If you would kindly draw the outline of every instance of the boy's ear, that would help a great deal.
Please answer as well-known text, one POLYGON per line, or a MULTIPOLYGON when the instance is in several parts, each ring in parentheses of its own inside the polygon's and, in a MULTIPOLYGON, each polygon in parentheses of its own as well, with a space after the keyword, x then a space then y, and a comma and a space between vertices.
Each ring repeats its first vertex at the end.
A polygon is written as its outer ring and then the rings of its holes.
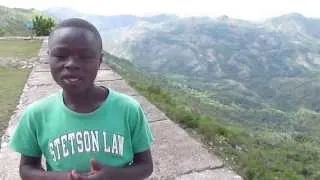
POLYGON ((101 52, 100 57, 100 64, 103 62, 104 52, 101 52))

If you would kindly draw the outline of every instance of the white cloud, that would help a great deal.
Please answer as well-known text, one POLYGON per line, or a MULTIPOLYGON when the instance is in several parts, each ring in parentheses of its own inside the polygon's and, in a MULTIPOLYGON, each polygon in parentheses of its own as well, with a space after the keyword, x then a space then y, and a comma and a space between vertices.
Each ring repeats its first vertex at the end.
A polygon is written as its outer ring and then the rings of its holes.
POLYGON ((163 13, 168 13, 177 14, 183 16, 218 16, 224 14, 236 18, 255 20, 281 15, 287 13, 296 12, 301 13, 306 16, 316 17, 320 17, 320 12, 318 9, 320 6, 320 1, 316 0, 235 0, 92 0, 88 1, 80 0, 57 0, 53 1, 45 0, 30 0, 26 1, 16 0, 0 0, 0 4, 12 7, 44 9, 51 7, 59 6, 70 7, 78 11, 92 13, 108 15, 128 14, 141 15, 139 16, 163 13))

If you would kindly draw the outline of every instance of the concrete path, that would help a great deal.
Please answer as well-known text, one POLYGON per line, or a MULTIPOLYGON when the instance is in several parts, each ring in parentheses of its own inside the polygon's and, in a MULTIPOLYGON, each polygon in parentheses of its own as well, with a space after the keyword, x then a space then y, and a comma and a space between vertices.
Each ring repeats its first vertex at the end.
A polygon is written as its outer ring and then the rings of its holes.
MULTIPOLYGON (((155 139, 154 145, 152 146, 152 150, 154 162, 154 172, 149 179, 152 180, 201 180, 237 180, 242 178, 224 167, 223 161, 211 153, 197 141, 189 136, 186 132, 173 122, 163 113, 127 84, 118 74, 114 72, 107 66, 103 65, 100 69, 96 80, 98 84, 101 84, 132 96, 140 102, 150 122, 155 139)), ((9 126, 2 142, 2 147, 0 151, 0 180, 5 179, 14 180, 19 179, 18 172, 19 155, 11 151, 7 145, 8 140, 14 131, 19 116, 26 106, 36 100, 59 90, 60 88, 56 85, 52 79, 47 62, 46 50, 47 48, 47 40, 45 40, 39 53, 39 58, 40 64, 35 67, 31 73, 22 93, 19 104, 9 123, 9 126)))

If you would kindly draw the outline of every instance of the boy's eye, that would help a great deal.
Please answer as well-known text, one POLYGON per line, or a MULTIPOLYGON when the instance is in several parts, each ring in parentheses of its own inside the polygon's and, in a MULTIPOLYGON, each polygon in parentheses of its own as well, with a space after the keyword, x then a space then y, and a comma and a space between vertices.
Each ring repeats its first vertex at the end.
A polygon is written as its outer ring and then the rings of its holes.
POLYGON ((55 55, 52 57, 58 58, 56 59, 62 60, 67 58, 67 56, 63 55, 55 55))
POLYGON ((96 57, 94 55, 88 54, 83 54, 78 57, 81 59, 90 59, 96 57))

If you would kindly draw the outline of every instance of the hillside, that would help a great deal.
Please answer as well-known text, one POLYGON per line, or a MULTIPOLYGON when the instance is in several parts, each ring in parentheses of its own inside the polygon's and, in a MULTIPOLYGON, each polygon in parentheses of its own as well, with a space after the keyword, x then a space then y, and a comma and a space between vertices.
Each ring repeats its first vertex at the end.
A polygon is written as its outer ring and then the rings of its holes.
MULTIPOLYGON (((311 112, 316 114, 320 109, 320 99, 318 95, 320 84, 319 68, 320 62, 320 39, 310 32, 316 32, 319 20, 311 19, 295 14, 291 14, 274 18, 260 24, 229 18, 189 18, 167 21, 160 23, 153 23, 142 21, 132 26, 111 32, 105 32, 105 49, 111 53, 127 59, 147 71, 160 73, 176 80, 188 87, 185 91, 191 91, 209 105, 215 107, 217 113, 226 118, 235 122, 250 124, 255 127, 261 123, 272 128, 278 128, 284 131, 302 130, 297 119, 297 114, 311 112)), ((308 120, 308 124, 316 124, 314 120, 308 120)))
MULTIPOLYGON (((147 72, 125 59, 114 56, 106 53, 104 61, 123 77, 144 96, 161 109, 171 119, 175 121, 188 130, 193 134, 197 132, 197 137, 201 137, 210 149, 221 156, 245 179, 267 179, 274 180, 278 179, 285 180, 296 180, 319 179, 320 175, 318 171, 319 167, 320 148, 319 143, 309 138, 310 136, 305 133, 294 133, 277 131, 264 128, 254 130, 245 128, 239 128, 238 125, 226 122, 216 114, 211 112, 216 110, 201 101, 200 97, 195 97, 190 91, 185 91, 183 86, 178 86, 174 80, 165 78, 161 75, 147 72), (211 113, 200 111, 210 108, 211 113)), ((300 115, 307 119, 313 116, 300 115)), ((221 107, 227 110, 229 107, 221 107)))
POLYGON ((21 36, 28 35, 28 33, 24 28, 24 22, 31 19, 32 15, 37 12, 35 11, 37 10, 32 9, 8 8, 3 6, 0 6, 0 23, 1 21, 0 28, 0 36, 21 36))
POLYGON ((61 20, 69 18, 76 18, 74 17, 81 18, 87 20, 95 25, 100 31, 101 32, 111 31, 123 28, 132 26, 141 21, 146 21, 152 23, 158 23, 169 20, 178 18, 176 17, 178 16, 172 15, 160 14, 155 16, 145 17, 140 17, 132 15, 124 15, 106 16, 90 14, 80 12, 67 8, 51 8, 44 11, 47 14, 54 17, 59 20, 61 20))
POLYGON ((293 13, 274 18, 271 19, 266 22, 273 30, 276 30, 282 32, 289 33, 293 35, 299 35, 297 34, 303 35, 307 35, 316 38, 320 38, 320 19, 312 18, 307 18, 301 15, 302 14, 293 13))

